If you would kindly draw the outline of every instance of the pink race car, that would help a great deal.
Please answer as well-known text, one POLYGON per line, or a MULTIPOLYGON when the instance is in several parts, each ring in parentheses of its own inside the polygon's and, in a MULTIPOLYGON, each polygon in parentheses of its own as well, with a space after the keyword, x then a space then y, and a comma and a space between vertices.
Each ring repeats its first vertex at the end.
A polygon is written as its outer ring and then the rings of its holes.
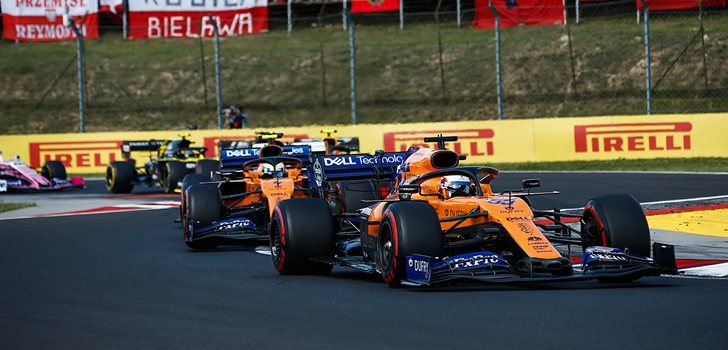
POLYGON ((10 161, 0 161, 0 192, 31 190, 57 190, 65 188, 85 188, 85 180, 81 177, 72 177, 68 180, 65 167, 62 162, 53 160, 45 163, 41 169, 41 174, 28 166, 17 157, 10 161))

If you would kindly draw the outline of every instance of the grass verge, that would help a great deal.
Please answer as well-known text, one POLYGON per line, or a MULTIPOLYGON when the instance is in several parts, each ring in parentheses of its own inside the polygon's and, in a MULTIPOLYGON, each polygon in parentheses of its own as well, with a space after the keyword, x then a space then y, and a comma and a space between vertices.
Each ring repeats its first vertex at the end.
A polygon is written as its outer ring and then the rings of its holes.
POLYGON ((34 203, 10 203, 0 202, 0 212, 5 212, 24 208, 29 207, 33 207, 37 205, 34 203))

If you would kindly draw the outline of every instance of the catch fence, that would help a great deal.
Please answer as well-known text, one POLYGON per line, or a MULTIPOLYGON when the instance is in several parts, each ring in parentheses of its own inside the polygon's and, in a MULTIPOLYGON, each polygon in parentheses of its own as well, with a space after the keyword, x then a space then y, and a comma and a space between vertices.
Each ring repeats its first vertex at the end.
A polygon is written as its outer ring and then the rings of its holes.
MULTIPOLYGON (((340 1, 294 1, 269 4, 268 33, 221 38, 219 49, 219 92, 222 106, 238 102, 245 107, 251 127, 391 122, 502 119, 605 115, 728 112, 728 10, 724 7, 670 11, 650 11, 647 28, 643 11, 637 14, 633 0, 584 2, 567 1, 565 23, 489 29, 473 29, 479 1, 404 1, 403 17, 397 12, 345 15, 340 1), (646 81, 648 56, 651 79, 649 94, 646 81)), ((214 38, 124 40, 122 26, 101 19, 100 39, 85 41, 86 96, 85 131, 219 128, 214 38)), ((2 133, 79 131, 79 108, 75 42, 45 43, 5 43, 0 44, 0 113, 2 133)))

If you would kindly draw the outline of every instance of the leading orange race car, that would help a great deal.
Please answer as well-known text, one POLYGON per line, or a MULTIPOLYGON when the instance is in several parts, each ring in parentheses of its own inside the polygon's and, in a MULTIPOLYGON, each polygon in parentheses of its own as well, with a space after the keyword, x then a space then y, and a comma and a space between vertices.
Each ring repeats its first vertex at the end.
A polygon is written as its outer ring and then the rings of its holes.
POLYGON ((401 285, 422 286, 460 281, 505 282, 546 282, 596 279, 609 282, 627 282, 643 277, 675 272, 674 247, 660 243, 651 244, 649 228, 641 206, 630 194, 617 194, 601 196, 589 200, 581 213, 536 210, 530 206, 529 196, 555 194, 559 192, 531 192, 541 184, 539 179, 525 179, 521 189, 495 193, 490 184, 498 175, 498 170, 490 167, 458 166, 463 156, 445 148, 445 144, 458 138, 441 136, 425 138, 425 143, 437 143, 437 148, 413 147, 404 155, 379 153, 372 159, 347 155, 314 157, 309 177, 316 180, 309 185, 323 197, 280 201, 274 210, 270 225, 270 246, 274 265, 280 274, 318 274, 331 272, 333 265, 349 266, 367 272, 380 274, 389 286, 396 287, 401 285), (366 206, 340 213, 332 210, 331 202, 324 199, 327 193, 342 199, 353 196, 366 206), (389 179, 390 190, 387 196, 379 199, 377 191, 382 182, 381 176, 394 160, 399 164, 389 179), (571 244, 583 248, 581 264, 573 263, 569 255, 571 244), (331 190, 330 182, 347 178, 346 186, 331 190), (375 186, 354 186, 354 181, 375 186), (576 225, 568 223, 566 218, 576 221, 576 225))

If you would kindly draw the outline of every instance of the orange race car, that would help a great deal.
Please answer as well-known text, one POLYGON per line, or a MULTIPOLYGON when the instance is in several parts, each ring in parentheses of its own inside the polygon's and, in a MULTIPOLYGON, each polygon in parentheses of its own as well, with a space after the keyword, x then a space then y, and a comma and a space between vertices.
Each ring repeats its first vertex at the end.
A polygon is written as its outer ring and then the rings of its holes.
MULTIPOLYGON (((597 279, 601 281, 624 282, 647 276, 675 271, 674 247, 656 243, 651 246, 649 229, 642 208, 632 196, 626 194, 601 196, 591 199, 580 214, 535 210, 529 204, 528 196, 552 194, 559 192, 530 192, 541 184, 539 179, 524 179, 522 189, 494 193, 490 184, 500 173, 492 167, 457 166, 464 157, 445 148, 445 142, 457 141, 456 137, 439 137, 425 138, 426 143, 437 143, 437 148, 411 148, 399 161, 399 165, 391 180, 391 190, 385 198, 376 199, 376 187, 355 187, 351 182, 338 192, 340 197, 355 196, 369 206, 338 214, 324 198, 291 199, 279 202, 273 211, 270 227, 271 254, 274 265, 280 274, 311 273, 329 273, 334 265, 348 266, 364 271, 381 274, 388 286, 427 285, 458 281, 513 282, 534 282, 597 279), (568 253, 572 244, 583 247, 583 262, 573 264, 568 253), (576 221, 576 225, 567 223, 566 217, 576 221), (362 188, 370 193, 361 194, 362 188)), ((359 160, 349 155, 314 157, 311 188, 322 187, 319 193, 325 193, 331 177, 343 172, 354 173, 368 167, 373 175, 384 161, 359 160)), ((371 179, 362 178, 364 184, 370 183, 371 179)))
POLYGON ((285 199, 310 197, 303 165, 308 160, 309 146, 282 146, 272 143, 261 148, 223 149, 221 154, 220 169, 212 172, 214 176, 207 174, 191 174, 185 177, 182 186, 181 220, 186 244, 192 249, 211 249, 224 242, 254 239, 267 239, 267 226, 272 210, 278 202, 285 199))

